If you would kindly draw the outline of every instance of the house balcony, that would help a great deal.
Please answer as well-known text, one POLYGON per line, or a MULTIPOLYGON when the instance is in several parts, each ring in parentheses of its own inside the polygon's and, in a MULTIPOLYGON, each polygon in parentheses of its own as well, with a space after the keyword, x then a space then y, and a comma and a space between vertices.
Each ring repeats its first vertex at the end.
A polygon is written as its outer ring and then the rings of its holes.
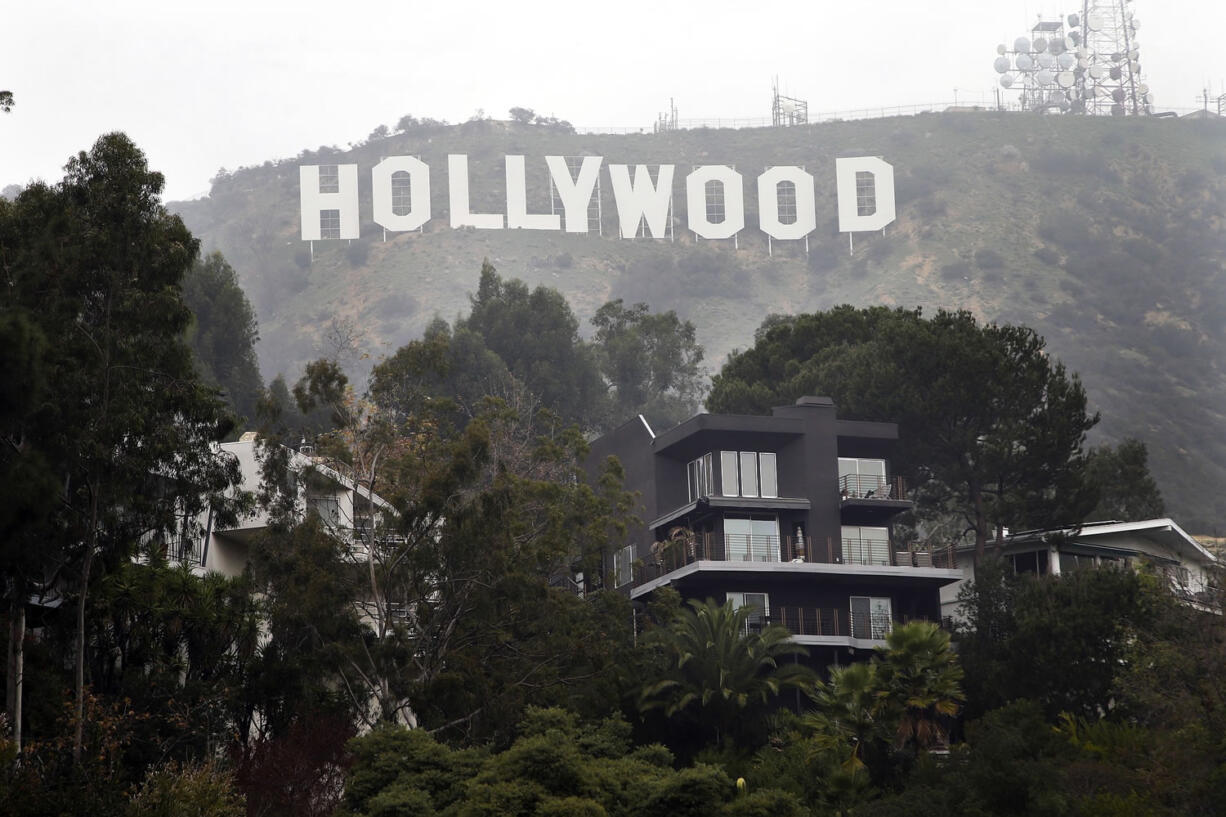
POLYGON ((915 504, 909 499, 906 482, 902 477, 856 474, 845 474, 839 477, 840 507, 844 517, 852 517, 865 521, 884 520, 900 512, 911 509, 915 504))
POLYGON ((772 608, 764 623, 781 625, 792 633, 794 640, 807 645, 835 645, 870 646, 883 643, 886 637, 896 624, 911 621, 905 617, 902 622, 895 622, 891 617, 873 614, 867 615, 857 615, 845 609, 790 606, 777 606, 772 608))
POLYGON ((914 551, 896 551, 891 549, 888 542, 862 539, 843 540, 841 551, 836 551, 832 539, 815 543, 812 537, 790 537, 705 534, 655 543, 650 558, 635 563, 633 571, 633 589, 644 588, 643 592, 674 579, 703 569, 724 572, 768 570, 789 573, 875 574, 885 577, 901 577, 910 573, 937 576, 957 570, 956 554, 952 547, 914 551))

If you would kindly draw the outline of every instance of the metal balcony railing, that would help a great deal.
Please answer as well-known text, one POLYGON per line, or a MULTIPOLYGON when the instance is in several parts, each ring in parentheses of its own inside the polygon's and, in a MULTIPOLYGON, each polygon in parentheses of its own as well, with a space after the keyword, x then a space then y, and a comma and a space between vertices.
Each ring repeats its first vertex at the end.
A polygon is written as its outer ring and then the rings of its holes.
POLYGON ((845 538, 841 541, 843 562, 847 564, 870 565, 891 565, 889 540, 865 538, 845 538))
POLYGON ((847 474, 840 477, 839 481, 840 497, 844 500, 854 499, 883 500, 887 499, 902 500, 907 499, 907 493, 905 481, 902 477, 891 477, 876 475, 867 475, 847 474))
MULTIPOLYGON (((853 637, 874 640, 883 640, 893 628, 895 622, 892 617, 879 614, 866 616, 856 616, 844 608, 822 608, 795 606, 773 606, 767 623, 781 625, 797 636, 853 637)), ((903 617, 902 624, 914 620, 927 620, 903 617)), ((944 628, 944 623, 938 622, 944 628)))
POLYGON ((881 566, 955 568, 957 563, 953 547, 913 551, 892 551, 887 540, 847 539, 842 542, 841 552, 836 550, 832 539, 827 539, 824 544, 814 542, 813 537, 790 537, 710 534, 706 533, 655 543, 650 556, 634 563, 633 585, 637 586, 665 575, 696 561, 851 564, 881 566))

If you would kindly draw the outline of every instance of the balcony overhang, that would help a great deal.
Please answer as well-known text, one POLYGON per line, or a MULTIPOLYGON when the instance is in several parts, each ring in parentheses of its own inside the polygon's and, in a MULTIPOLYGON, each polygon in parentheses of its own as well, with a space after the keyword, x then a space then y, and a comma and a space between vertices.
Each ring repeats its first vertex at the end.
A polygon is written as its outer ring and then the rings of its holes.
POLYGON ((805 581, 820 579, 826 582, 852 584, 867 582, 902 587, 928 587, 937 588, 965 579, 962 569, 881 565, 839 564, 814 562, 766 562, 697 560, 631 589, 631 598, 636 599, 649 594, 658 588, 701 576, 718 576, 755 574, 764 578, 805 581))
POLYGON ((806 498, 789 497, 765 498, 733 497, 711 496, 704 497, 677 508, 657 518, 649 523, 649 529, 654 530, 694 513, 708 509, 726 511, 791 510, 804 511, 811 509, 811 502, 806 498))
POLYGON ((850 511, 857 519, 866 521, 887 519, 897 514, 914 509, 914 501, 902 499, 881 499, 848 497, 840 500, 840 512, 850 511))
POLYGON ((819 635, 793 635, 789 638, 790 642, 805 646, 822 647, 843 647, 855 649, 873 650, 886 644, 885 639, 866 639, 849 636, 819 635))
POLYGON ((804 428, 800 419, 787 417, 700 414, 658 435, 651 443, 655 454, 682 460, 686 460, 712 450, 712 446, 726 443, 731 444, 738 439, 751 440, 763 450, 779 447, 804 434, 804 428))

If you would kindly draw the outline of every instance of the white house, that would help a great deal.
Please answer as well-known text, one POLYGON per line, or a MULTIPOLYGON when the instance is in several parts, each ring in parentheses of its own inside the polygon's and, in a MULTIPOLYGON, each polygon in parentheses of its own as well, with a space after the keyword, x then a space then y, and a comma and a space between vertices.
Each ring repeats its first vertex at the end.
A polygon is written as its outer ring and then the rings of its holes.
MULTIPOLYGON (((1007 535, 1001 554, 1017 573, 1028 573, 1057 575, 1090 566, 1117 565, 1134 567, 1150 565, 1167 576, 1175 593, 1193 603, 1206 602, 1216 580, 1217 558, 1169 517, 1135 522, 1105 522, 1087 523, 1079 527, 1024 531, 1007 535)), ((973 545, 959 548, 958 563, 963 573, 962 581, 941 588, 942 617, 960 619, 957 599, 960 588, 974 577, 973 545)))
MULTIPOLYGON (((353 542, 354 532, 371 521, 373 508, 376 513, 390 510, 389 504, 334 470, 304 453, 295 451, 290 453, 290 463, 303 507, 315 509, 324 521, 343 539, 353 542)), ((246 567, 251 543, 269 524, 269 512, 257 503, 252 511, 242 516, 233 526, 220 527, 211 511, 198 521, 202 535, 183 536, 171 545, 168 555, 173 561, 190 563, 198 572, 217 572, 227 576, 239 576, 246 567)), ((237 458, 243 481, 233 490, 258 495, 262 478, 255 433, 246 433, 237 442, 219 444, 220 450, 237 458)))

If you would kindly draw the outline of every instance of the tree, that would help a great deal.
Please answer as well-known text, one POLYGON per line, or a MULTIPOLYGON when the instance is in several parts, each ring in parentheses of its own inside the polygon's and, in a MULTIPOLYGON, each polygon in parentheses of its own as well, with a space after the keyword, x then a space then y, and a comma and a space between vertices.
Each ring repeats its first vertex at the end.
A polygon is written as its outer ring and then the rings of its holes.
POLYGON ((14 102, 14 94, 10 91, 4 90, 0 90, 0 110, 6 113, 10 112, 15 103, 14 102))
POLYGON ((536 117, 536 113, 532 109, 521 107, 512 107, 509 111, 510 116, 513 121, 519 124, 526 125, 531 124, 536 117))
POLYGON ((183 283, 183 297, 195 317, 188 331, 189 343, 201 368, 203 378, 221 388, 236 416, 248 422, 255 420, 256 406, 262 387, 255 346, 259 338, 255 313, 239 284, 237 274, 220 253, 215 252, 195 261, 183 283))
MULTIPOLYGON (((807 654, 807 649, 791 641, 791 634, 780 625, 770 625, 760 632, 749 632, 747 622, 753 608, 746 605, 734 610, 731 604, 694 600, 666 625, 651 631, 649 644, 663 656, 663 676, 645 680, 639 695, 639 709, 644 712, 658 710, 690 731, 690 739, 710 740, 714 746, 736 745, 737 739, 751 736, 758 720, 782 691, 805 688, 815 680, 810 669, 789 660, 807 654)), ((743 739, 739 747, 742 751, 750 748, 743 739)))
POLYGON ((526 391, 525 387, 511 375, 502 359, 487 347, 480 335, 459 324, 453 331, 444 319, 436 318, 426 329, 421 339, 412 341, 398 349, 394 355, 376 365, 372 371, 370 392, 372 400, 403 421, 427 411, 434 419, 445 420, 459 429, 477 416, 486 397, 493 396, 511 400, 526 391))
POLYGON ((812 692, 814 708, 804 716, 803 723, 818 737, 818 746, 835 750, 842 760, 845 771, 852 773, 865 769, 865 753, 872 744, 886 736, 886 728, 876 662, 860 662, 853 665, 830 667, 829 680, 816 683, 812 692))
POLYGON ((197 243, 177 216, 170 215, 159 202, 163 176, 148 170, 143 154, 122 134, 107 134, 67 164, 65 180, 53 187, 34 183, 0 213, 0 253, 7 275, 3 311, 28 315, 42 333, 47 349, 42 361, 45 398, 23 412, 18 424, 23 446, 41 456, 57 484, 57 504, 47 521, 56 531, 41 554, 54 567, 53 549, 60 546, 67 557, 76 607, 74 757, 81 755, 86 676, 86 612, 91 583, 101 574, 130 559, 140 541, 191 524, 210 498, 238 480, 237 466, 211 447, 232 427, 220 397, 198 378, 184 337, 192 315, 182 298, 181 283, 197 252, 197 243))
POLYGON ((984 559, 976 569, 976 580, 961 591, 960 602, 965 621, 957 631, 958 650, 965 672, 968 717, 977 717, 1012 700, 1026 698, 1038 703, 1053 721, 1062 711, 1093 719, 1111 710, 1116 675, 1125 668, 1130 644, 1145 613, 1142 578, 1135 571, 1119 569, 1078 570, 1060 575, 1015 577, 999 559, 984 559))
POLYGON ((895 466, 910 471, 920 482, 933 481, 945 486, 957 499, 957 509, 974 537, 978 557, 994 531, 999 541, 1004 525, 1042 527, 1082 521, 1094 500, 1085 480, 1082 441, 1099 416, 1086 414, 1086 395, 1078 378, 1044 352, 1044 340, 1027 327, 980 325, 969 313, 940 311, 929 320, 916 311, 878 307, 860 310, 845 305, 826 312, 773 320, 758 333, 753 348, 733 355, 715 378, 706 404, 711 411, 757 413, 809 393, 833 396, 843 417, 898 422, 901 436, 895 466))
MULTIPOLYGON (((389 503, 361 511, 319 539, 313 560, 292 559, 267 577, 274 612, 287 592, 285 612, 298 616, 323 660, 312 662, 331 675, 357 717, 367 725, 390 721, 445 730, 466 740, 506 734, 525 705, 563 702, 580 708, 592 706, 593 691, 606 688, 631 640, 629 612, 620 596, 584 601, 565 589, 576 571, 594 574, 623 530, 630 499, 614 475, 595 488, 576 478, 586 444, 579 433, 525 398, 513 403, 489 396, 464 423, 454 423, 455 402, 430 397, 446 367, 446 340, 436 335, 399 353, 395 362, 375 376, 385 400, 357 399, 334 361, 314 361, 293 391, 302 412, 327 408, 334 428, 314 438, 316 458, 354 483, 360 495, 382 495, 389 503), (301 571, 314 563, 311 574, 321 587, 308 598, 295 599, 292 590, 308 578, 301 571), (333 632, 340 622, 349 622, 357 631, 333 632), (321 598, 331 599, 330 610, 318 606, 321 598), (591 632, 604 632, 607 637, 592 641, 591 632)), ((265 475, 272 489, 291 482, 276 475, 275 449, 268 445, 265 475)), ((274 538, 267 543, 271 561, 290 550, 274 538)), ((293 538, 304 526, 290 525, 287 532, 293 538)), ((289 642, 287 657, 302 651, 289 642)))
POLYGON ((563 296, 555 290, 539 286, 531 292, 521 280, 503 281, 488 261, 483 264, 477 291, 471 298, 471 311, 468 317, 457 321, 457 330, 461 327, 480 336, 487 348, 501 359, 510 373, 539 398, 543 406, 558 414, 564 422, 577 424, 584 429, 597 429, 607 414, 607 397, 593 351, 579 336, 577 320, 563 296))
POLYGON ((639 303, 627 309, 620 298, 602 306, 591 320, 597 331, 593 340, 602 374, 612 390, 611 422, 617 424, 640 413, 645 415, 654 428, 667 428, 688 418, 696 412, 704 385, 700 366, 704 352, 696 340, 694 324, 679 318, 674 311, 653 315, 646 304, 639 303))
POLYGON ((950 645, 950 636, 932 622, 915 621, 892 628, 887 635, 885 645, 877 649, 878 670, 877 675, 890 715, 898 721, 893 743, 896 749, 906 748, 914 753, 945 745, 948 738, 946 726, 957 712, 962 696, 960 682, 964 674, 950 645))
POLYGON ((1090 449, 1087 465, 1087 481, 1097 489, 1099 500, 1089 518, 1099 520, 1137 521, 1165 516, 1165 509, 1162 495, 1148 468, 1148 452, 1144 442, 1129 437, 1113 448, 1107 444, 1090 449))

